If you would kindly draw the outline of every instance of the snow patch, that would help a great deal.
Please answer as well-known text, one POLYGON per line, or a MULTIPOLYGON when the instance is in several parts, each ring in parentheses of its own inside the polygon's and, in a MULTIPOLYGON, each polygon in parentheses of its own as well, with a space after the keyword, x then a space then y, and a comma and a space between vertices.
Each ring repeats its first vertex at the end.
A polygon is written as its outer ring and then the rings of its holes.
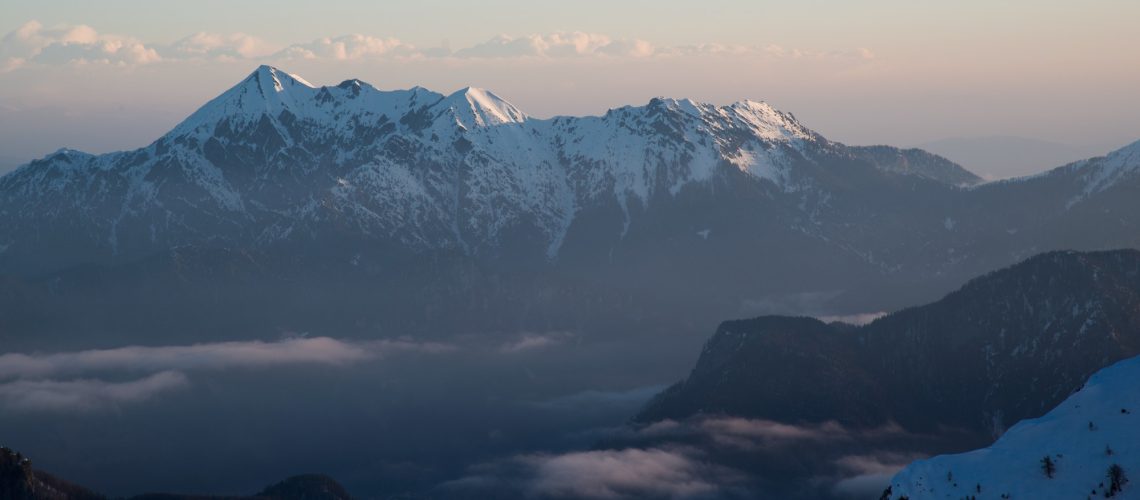
MULTIPOLYGON (((1119 362, 1094 374, 1083 387, 1043 417, 1025 420, 1013 426, 990 447, 967 453, 941 456, 912 463, 891 480, 891 499, 954 499, 976 495, 980 498, 1068 498, 1105 497, 1109 486, 1108 471, 1116 463, 1131 477, 1140 479, 1140 387, 1135 382, 1140 379, 1140 357, 1119 362), (1046 475, 1044 461, 1047 456, 1054 469, 1051 479, 1046 475)), ((1125 484, 1119 498, 1134 498, 1140 490, 1140 484, 1125 484)))

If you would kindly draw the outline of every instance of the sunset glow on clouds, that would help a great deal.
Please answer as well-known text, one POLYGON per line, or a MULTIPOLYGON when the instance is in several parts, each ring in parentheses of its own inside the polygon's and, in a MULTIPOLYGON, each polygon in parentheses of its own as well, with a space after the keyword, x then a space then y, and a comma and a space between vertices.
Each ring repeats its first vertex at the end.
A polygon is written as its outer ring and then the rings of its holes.
POLYGON ((534 117, 601 114, 613 107, 643 104, 656 95, 722 104, 748 99, 765 101, 800 118, 810 128, 842 143, 911 146, 955 137, 1018 136, 1106 151, 1132 141, 1140 127, 1140 102, 1131 96, 1140 82, 1140 68, 1119 62, 1122 56, 1140 51, 1136 41, 1118 36, 1140 12, 1140 4, 1116 1, 1087 4, 1018 1, 1001 3, 967 1, 921 7, 896 0, 794 4, 783 2, 711 0, 696 10, 684 2, 580 2, 560 4, 491 0, 482 4, 339 1, 320 8, 305 4, 233 4, 208 0, 193 7, 126 0, 116 10, 62 0, 41 7, 11 3, 0 10, 0 173, 64 146, 95 153, 141 147, 264 63, 273 65, 325 86, 356 77, 381 89, 427 88, 445 94, 469 86, 490 89, 534 117))
POLYGON ((674 46, 658 44, 635 38, 617 38, 602 34, 577 31, 522 35, 500 34, 480 43, 454 50, 441 47, 420 47, 395 38, 362 34, 352 34, 329 37, 278 47, 256 36, 243 33, 230 34, 197 32, 168 45, 145 43, 132 36, 100 33, 88 25, 65 25, 48 27, 33 19, 3 37, 0 53, 4 55, 2 67, 9 71, 33 65, 85 64, 136 65, 187 60, 216 60, 285 61, 293 59, 344 61, 362 61, 387 58, 448 58, 469 59, 598 57, 611 58, 636 58, 682 56, 753 56, 773 58, 832 58, 875 59, 874 51, 863 47, 845 48, 823 51, 789 48, 774 44, 758 45, 735 45, 716 42, 674 46))

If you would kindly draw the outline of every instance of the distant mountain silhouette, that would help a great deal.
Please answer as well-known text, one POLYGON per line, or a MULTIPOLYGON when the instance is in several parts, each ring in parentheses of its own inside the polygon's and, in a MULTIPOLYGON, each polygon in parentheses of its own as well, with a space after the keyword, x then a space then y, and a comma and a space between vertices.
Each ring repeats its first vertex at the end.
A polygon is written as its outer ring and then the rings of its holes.
POLYGON ((948 138, 919 144, 917 147, 948 158, 988 179, 1001 179, 1031 175, 1044 172, 1050 166, 1066 164, 1096 155, 1109 147, 1080 146, 1015 136, 981 136, 948 138))

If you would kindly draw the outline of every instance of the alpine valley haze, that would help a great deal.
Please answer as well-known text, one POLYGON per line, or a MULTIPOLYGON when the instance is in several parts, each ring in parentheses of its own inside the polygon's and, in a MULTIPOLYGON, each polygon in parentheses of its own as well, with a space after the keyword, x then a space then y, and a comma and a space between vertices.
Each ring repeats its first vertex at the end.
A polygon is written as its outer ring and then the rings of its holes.
POLYGON ((925 6, 878 0, 856 8, 835 1, 808 6, 726 0, 562 4, 359 2, 248 4, 122 2, 101 7, 61 0, 0 7, 0 228, 0 500, 175 499, 735 499, 1132 498, 1140 496, 1135 420, 1140 412, 1140 213, 1140 75, 1133 66, 1140 44, 1120 40, 1140 11, 1125 2, 925 6), (949 156, 889 144, 930 144, 949 156))

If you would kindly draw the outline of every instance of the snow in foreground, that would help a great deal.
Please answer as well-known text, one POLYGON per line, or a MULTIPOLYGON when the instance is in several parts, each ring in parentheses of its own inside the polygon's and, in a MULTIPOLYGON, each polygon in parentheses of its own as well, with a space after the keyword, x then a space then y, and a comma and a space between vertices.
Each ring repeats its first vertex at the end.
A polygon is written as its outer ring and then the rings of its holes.
POLYGON ((883 498, 935 499, 988 498, 1037 499, 1140 498, 1140 357, 1119 362, 1094 374, 1085 386, 1043 417, 1023 421, 1014 426, 990 447, 962 454, 939 456, 913 463, 893 477, 889 493, 883 498), (1113 476, 1120 490, 1114 492, 1113 476))

